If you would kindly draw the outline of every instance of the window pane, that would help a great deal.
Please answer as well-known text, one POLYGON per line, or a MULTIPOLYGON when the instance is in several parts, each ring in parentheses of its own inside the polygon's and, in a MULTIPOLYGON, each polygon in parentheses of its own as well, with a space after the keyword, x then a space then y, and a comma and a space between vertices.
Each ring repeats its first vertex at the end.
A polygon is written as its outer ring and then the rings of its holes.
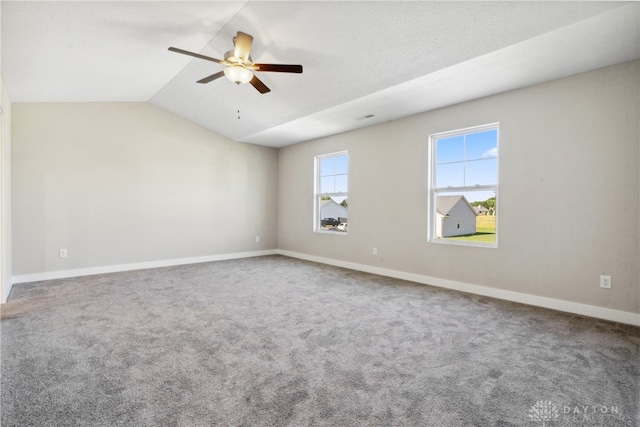
POLYGON ((329 157, 327 158, 321 158, 320 161, 320 176, 332 175, 335 174, 335 157, 329 157))
POLYGON ((489 159, 466 162, 465 179, 465 186, 482 185, 497 185, 497 158, 487 158, 489 159))
POLYGON ((320 209, 320 229, 326 231, 347 232, 346 226, 340 226, 347 223, 348 213, 347 201, 344 197, 340 198, 328 198, 324 199, 321 197, 319 201, 320 209))
POLYGON ((340 156, 334 157, 335 161, 335 174, 346 174, 348 171, 348 157, 345 155, 340 156))
POLYGON ((464 160, 464 135, 440 139, 437 140, 436 149, 436 163, 450 162, 455 161, 460 161, 464 160))
POLYGON ((321 193, 334 193, 335 191, 335 177, 333 176, 329 176, 325 177, 321 177, 320 190, 321 193))
POLYGON ((435 188, 459 187, 464 185, 464 163, 455 163, 451 164, 436 165, 436 178, 434 184, 435 188))
POLYGON ((438 192, 435 198, 436 206, 434 238, 463 242, 493 244, 496 242, 496 227, 497 213, 495 207, 495 192, 480 191, 476 192, 438 192))
POLYGON ((466 160, 497 157, 497 129, 487 131, 469 134, 466 137, 466 160))
POLYGON ((339 175, 335 176, 335 188, 334 192, 342 192, 346 193, 347 191, 347 175, 339 175))

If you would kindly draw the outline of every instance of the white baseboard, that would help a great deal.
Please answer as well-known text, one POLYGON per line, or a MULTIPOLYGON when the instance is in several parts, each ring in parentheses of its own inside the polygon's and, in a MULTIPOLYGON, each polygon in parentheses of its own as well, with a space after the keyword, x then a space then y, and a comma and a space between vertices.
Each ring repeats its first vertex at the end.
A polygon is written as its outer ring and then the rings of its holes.
POLYGON ((270 255, 274 255, 278 252, 275 250, 268 250, 225 254, 195 257, 153 261, 106 266, 84 268, 80 269, 64 270, 22 275, 13 276, 12 281, 12 285, 14 284, 66 278, 102 274, 135 270, 155 268, 209 262, 252 257, 270 255))
POLYGON ((627 312, 589 305, 505 290, 421 275, 338 260, 278 249, 276 253, 286 256, 336 266, 424 284, 515 302, 576 314, 632 325, 640 326, 640 313, 627 312))

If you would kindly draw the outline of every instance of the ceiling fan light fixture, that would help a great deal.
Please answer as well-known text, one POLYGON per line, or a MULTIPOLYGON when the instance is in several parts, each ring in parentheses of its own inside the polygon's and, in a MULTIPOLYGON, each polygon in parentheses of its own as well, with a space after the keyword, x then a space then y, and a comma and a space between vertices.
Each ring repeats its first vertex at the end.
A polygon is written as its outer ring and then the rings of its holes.
POLYGON ((220 78, 224 75, 231 81, 239 85, 246 83, 250 83, 256 90, 262 94, 270 93, 270 89, 253 73, 263 71, 285 73, 302 73, 303 68, 302 65, 283 64, 272 64, 254 63, 250 55, 253 38, 251 35, 238 31, 237 35, 234 39, 234 50, 226 52, 223 60, 215 58, 173 47, 169 47, 170 51, 221 64, 225 69, 203 78, 196 82, 200 84, 205 84, 220 78))
POLYGON ((224 69, 224 73, 227 78, 233 82, 237 84, 242 84, 250 82, 253 77, 252 71, 244 67, 240 66, 229 66, 224 69))

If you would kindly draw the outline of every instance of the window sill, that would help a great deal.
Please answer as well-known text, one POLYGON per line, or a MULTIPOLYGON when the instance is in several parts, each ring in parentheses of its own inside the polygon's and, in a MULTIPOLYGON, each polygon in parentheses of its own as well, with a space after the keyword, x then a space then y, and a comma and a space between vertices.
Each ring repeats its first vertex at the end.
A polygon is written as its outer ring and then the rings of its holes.
POLYGON ((443 238, 434 238, 436 239, 431 239, 427 242, 430 243, 445 245, 462 246, 480 247, 485 248, 491 248, 498 249, 498 243, 489 243, 475 242, 454 240, 443 238))
POLYGON ((334 230, 314 230, 314 233, 330 235, 338 235, 345 236, 349 233, 347 232, 340 231, 334 230))

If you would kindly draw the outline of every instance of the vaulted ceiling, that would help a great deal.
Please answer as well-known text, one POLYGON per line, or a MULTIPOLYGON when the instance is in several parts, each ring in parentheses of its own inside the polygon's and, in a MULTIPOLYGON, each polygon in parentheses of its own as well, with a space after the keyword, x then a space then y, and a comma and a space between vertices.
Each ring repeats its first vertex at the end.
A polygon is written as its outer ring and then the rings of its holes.
POLYGON ((640 2, 528 2, 407 2, 385 1, 349 2, 327 1, 199 1, 193 2, 9 1, 1 1, 1 73, 12 102, 149 102, 236 141, 278 147, 366 126, 630 60, 640 57, 640 2), (259 77, 273 91, 263 95, 247 84, 238 86, 224 78, 204 85, 195 82, 222 69, 222 65, 167 51, 172 46, 218 58, 233 47, 232 37, 240 30, 254 36, 251 54, 255 62, 303 64, 304 74, 259 73, 259 77))

